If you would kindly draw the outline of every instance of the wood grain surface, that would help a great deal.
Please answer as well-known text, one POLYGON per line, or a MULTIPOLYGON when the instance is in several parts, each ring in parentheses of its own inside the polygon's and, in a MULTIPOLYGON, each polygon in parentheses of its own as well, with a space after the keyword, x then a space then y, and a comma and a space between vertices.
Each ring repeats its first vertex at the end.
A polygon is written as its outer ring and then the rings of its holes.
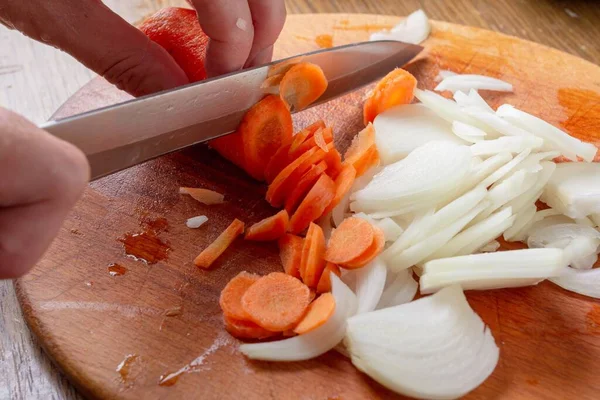
MULTIPOLYGON (((289 13, 320 12, 365 12, 404 15, 422 6, 432 18, 483 27, 544 43, 598 63, 600 59, 600 49, 597 45, 600 17, 600 11, 593 2, 577 1, 507 1, 485 2, 473 0, 436 1, 394 0, 370 1, 313 1, 291 0, 286 2, 289 13)), ((57 107, 94 75, 65 54, 30 40, 13 31, 9 31, 0 25, 0 104, 21 113, 38 123, 47 119, 57 107)), ((0 378, 0 399, 74 399, 80 397, 49 362, 27 330, 11 286, 8 282, 0 282, 0 378)), ((106 0, 107 4, 131 23, 161 7, 169 5, 181 5, 184 1, 146 0, 131 0, 125 2, 106 0)), ((589 318, 585 319, 593 331, 597 332, 594 315, 591 311, 589 318)), ((525 383, 535 386, 541 384, 538 378, 528 378, 525 383)), ((585 93, 578 93, 572 105, 585 99, 585 93)), ((555 368, 569 369, 569 363, 555 368)), ((563 371, 558 374, 568 377, 569 373, 563 371)), ((558 338, 556 330, 549 336, 558 338)), ((578 326, 579 318, 572 325, 578 326)), ((576 115, 572 108, 568 113, 576 115)))

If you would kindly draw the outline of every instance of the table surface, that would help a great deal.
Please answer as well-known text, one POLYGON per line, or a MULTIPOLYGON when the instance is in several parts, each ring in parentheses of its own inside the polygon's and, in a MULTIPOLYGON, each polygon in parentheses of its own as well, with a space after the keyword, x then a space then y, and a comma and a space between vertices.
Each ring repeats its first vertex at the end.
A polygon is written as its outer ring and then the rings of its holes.
MULTIPOLYGON (((316 13, 347 12, 404 15, 422 7, 430 18, 490 29, 548 45, 584 58, 596 64, 600 64, 600 48, 596 45, 600 35, 600 9, 591 2, 551 0, 506 0, 491 2, 476 0, 402 0, 347 0, 335 2, 322 0, 286 0, 288 13, 316 13)), ((95 75, 66 54, 29 40, 16 32, 0 27, 0 105, 20 113, 37 123, 43 122, 71 95, 95 75)), ((11 281, 0 282, 0 378, 0 399, 79 399, 80 397, 44 354, 24 323, 11 281)), ((184 4, 183 0, 105 0, 106 4, 129 21, 133 22, 161 7, 184 4)))

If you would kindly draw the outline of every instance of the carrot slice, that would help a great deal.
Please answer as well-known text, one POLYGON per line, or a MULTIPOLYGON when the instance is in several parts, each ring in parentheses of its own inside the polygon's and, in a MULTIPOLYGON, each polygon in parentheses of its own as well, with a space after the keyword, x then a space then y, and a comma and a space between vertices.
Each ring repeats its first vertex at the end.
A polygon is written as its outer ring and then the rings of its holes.
POLYGON ((374 233, 372 225, 364 219, 355 217, 351 217, 344 220, 331 235, 325 257, 327 261, 337 264, 344 264, 353 260, 365 253, 373 243, 374 239, 374 233))
POLYGON ((352 165, 345 165, 336 178, 335 183, 336 190, 335 195, 329 206, 325 210, 322 215, 326 215, 334 209, 341 201, 351 189, 356 177, 356 171, 352 165))
POLYGON ((278 272, 273 272, 261 278, 246 291, 242 298, 242 305, 252 321, 267 330, 279 332, 293 328, 303 316, 310 302, 310 293, 309 288, 297 279, 284 273, 278 272))
POLYGON ((320 279, 326 264, 324 259, 325 249, 325 240, 323 232, 320 226, 311 222, 308 229, 307 238, 304 242, 301 264, 302 278, 306 285, 312 288, 316 288, 320 279))
POLYGON ((315 132, 326 127, 323 120, 318 120, 305 128, 293 136, 292 145, 289 152, 292 153, 305 141, 313 136, 315 132))
MULTIPOLYGON (((314 136, 311 136, 304 141, 295 151, 289 154, 290 160, 293 160, 301 156, 302 154, 316 146, 318 147, 315 140, 314 136)), ((332 129, 328 127, 328 128, 323 129, 322 133, 325 141, 328 144, 333 142, 333 138, 332 129)), ((326 146, 328 151, 334 147, 326 146)))
POLYGON ((291 111, 298 111, 307 107, 319 98, 325 91, 328 85, 327 79, 321 68, 318 65, 306 62, 301 62, 291 67, 285 74, 280 84, 280 95, 291 111))
POLYGON ((228 317, 246 321, 249 317, 241 305, 241 299, 246 290, 261 277, 258 275, 249 273, 245 271, 242 271, 228 282, 227 284, 221 292, 219 303, 224 315, 228 317))
POLYGON ((343 267, 347 269, 355 269, 363 267, 369 263, 382 252, 385 244, 385 237, 383 231, 377 227, 373 226, 374 239, 371 245, 363 254, 349 262, 343 264, 343 267))
POLYGON ((380 161, 379 154, 376 146, 374 145, 369 148, 361 158, 354 162, 354 168, 355 166, 357 176, 361 176, 368 170, 372 167, 377 166, 380 161))
POLYGON ((270 76, 266 78, 263 82, 260 87, 265 94, 272 94, 279 95, 279 86, 284 74, 279 74, 271 76, 270 76))
POLYGON ((214 191, 200 188, 180 187, 178 192, 181 194, 187 194, 191 196, 195 200, 207 205, 222 204, 224 201, 224 195, 214 191))
POLYGON ((332 179, 324 173, 317 181, 300 204, 290 220, 289 231, 293 233, 299 233, 308 227, 311 222, 319 218, 334 198, 335 194, 335 185, 332 179))
POLYGON ((298 63, 298 59, 294 59, 290 60, 287 60, 271 65, 268 70, 267 75, 269 77, 276 75, 282 74, 283 75, 292 67, 298 63))
POLYGON ((311 288, 310 287, 309 298, 309 302, 312 302, 315 298, 317 293, 316 292, 316 291, 311 288))
POLYGON ((205 269, 209 268, 212 264, 233 242, 237 237, 243 233, 244 229, 244 223, 236 218, 217 238, 214 242, 213 242, 195 258, 194 263, 197 266, 205 269))
POLYGON ((261 327, 253 322, 246 320, 241 320, 225 316, 224 318, 225 328, 231 335, 239 339, 262 339, 275 336, 279 333, 273 332, 265 329, 261 327))
POLYGON ((251 226, 247 231, 245 235, 245 240, 262 241, 271 241, 276 240, 283 236, 286 232, 289 221, 289 216, 286 210, 282 210, 273 216, 266 218, 251 226))
POLYGON ((300 273, 299 268, 300 268, 303 243, 304 239, 298 236, 287 234, 280 238, 278 242, 280 259, 282 263, 285 273, 294 277, 300 278, 300 273))
POLYGON ((316 182, 322 173, 323 174, 327 169, 327 165, 325 161, 321 161, 320 163, 311 167, 296 184, 294 188, 286 199, 285 206, 286 211, 291 214, 309 190, 316 182))
POLYGON ((268 95, 248 110, 242 120, 235 133, 212 141, 211 146, 223 154, 226 158, 244 168, 248 174, 261 181, 265 178, 265 170, 270 159, 278 150, 292 135, 293 128, 291 116, 286 106, 277 95, 268 95), (243 156, 242 160, 228 158, 233 156, 243 156))
POLYGON ((324 151, 327 152, 329 151, 327 144, 323 135, 323 130, 319 130, 314 133, 315 144, 324 151))
POLYGON ((325 269, 322 274, 317 287, 317 293, 325 293, 331 291, 331 273, 333 273, 339 277, 341 274, 340 268, 335 264, 328 262, 326 265, 325 269))
POLYGON ((341 159, 341 155, 337 149, 334 148, 327 153, 324 159, 328 166, 327 174, 334 179, 336 179, 343 167, 341 159))
POLYGON ((280 172, 290 163, 288 154, 291 144, 288 143, 281 146, 278 150, 269 161, 265 170, 265 180, 270 184, 280 172))
POLYGON ((335 309, 335 299, 331 293, 324 293, 311 303, 308 307, 306 314, 294 329, 294 332, 300 335, 311 331, 321 326, 332 316, 335 309))
POLYGON ((357 172, 357 177, 362 175, 371 164, 375 156, 378 159, 377 149, 375 143, 375 132, 372 124, 368 124, 363 130, 356 135, 344 156, 344 163, 353 165, 357 172), (373 152, 377 153, 374 156, 373 152))
POLYGON ((407 71, 399 68, 397 68, 389 73, 382 79, 378 83, 364 103, 363 112, 365 126, 374 120, 377 115, 396 105, 407 104, 411 103, 414 97, 414 91, 418 82, 415 77, 407 71))

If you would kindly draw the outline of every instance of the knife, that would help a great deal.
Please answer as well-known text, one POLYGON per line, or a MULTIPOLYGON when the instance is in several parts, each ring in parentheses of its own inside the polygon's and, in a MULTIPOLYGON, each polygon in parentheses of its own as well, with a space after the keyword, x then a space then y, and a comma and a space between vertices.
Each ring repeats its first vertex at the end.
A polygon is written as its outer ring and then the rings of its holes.
POLYGON ((41 127, 56 136, 80 148, 87 156, 91 166, 91 179, 94 180, 159 156, 231 133, 237 128, 245 112, 265 95, 261 86, 267 76, 270 67, 283 62, 311 62, 321 67, 328 81, 328 89, 311 107, 323 103, 366 85, 411 60, 422 50, 421 46, 394 41, 372 41, 321 50, 292 57, 262 66, 233 73, 191 84, 65 118, 45 123, 41 127))

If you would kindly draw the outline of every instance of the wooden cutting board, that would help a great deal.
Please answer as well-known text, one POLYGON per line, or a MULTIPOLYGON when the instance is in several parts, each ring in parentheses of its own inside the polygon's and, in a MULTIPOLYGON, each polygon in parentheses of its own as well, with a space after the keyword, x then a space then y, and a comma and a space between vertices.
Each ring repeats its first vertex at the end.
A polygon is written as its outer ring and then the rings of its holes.
MULTIPOLYGON (((236 217, 250 224, 274 213, 264 200, 265 186, 256 183, 201 144, 130 169, 93 183, 68 219, 56 241, 34 271, 16 283, 25 317, 49 355, 83 393, 93 398, 154 399, 172 398, 227 399, 386 399, 399 398, 359 372, 342 356, 333 351, 315 360, 298 363, 269 363, 248 361, 236 350, 238 343, 224 331, 217 299, 222 288, 240 269, 263 274, 280 268, 276 246, 237 241, 210 271, 200 271, 191 260, 236 217), (226 194, 226 204, 207 207, 178 194, 178 186, 206 187, 226 194), (209 216, 208 224, 197 230, 185 228, 185 219, 202 214, 209 216), (170 387, 158 385, 161 376, 181 371, 170 387), (132 253, 147 259, 147 263, 126 255, 126 245, 132 253)), ((469 301, 492 330, 502 356, 491 378, 466 397, 470 399, 532 399, 597 398, 600 391, 600 302, 574 294, 545 282, 535 287, 468 293, 469 301)), ((433 88, 440 68, 462 73, 480 73, 504 79, 515 85, 514 94, 483 94, 495 106, 507 102, 534 113, 585 140, 600 144, 600 68, 588 62, 540 45, 480 29, 436 22, 423 54, 407 68, 417 76, 421 88, 433 88)), ((332 14, 328 15, 291 15, 276 48, 277 59, 312 50, 332 39, 335 46, 368 39, 370 32, 392 26, 399 18, 389 16, 332 14)), ((335 127, 336 143, 342 150, 361 126, 361 91, 294 117, 297 129, 320 117, 335 127)), ((56 113, 65 116, 122 100, 127 97, 98 79, 85 86, 56 113)))

